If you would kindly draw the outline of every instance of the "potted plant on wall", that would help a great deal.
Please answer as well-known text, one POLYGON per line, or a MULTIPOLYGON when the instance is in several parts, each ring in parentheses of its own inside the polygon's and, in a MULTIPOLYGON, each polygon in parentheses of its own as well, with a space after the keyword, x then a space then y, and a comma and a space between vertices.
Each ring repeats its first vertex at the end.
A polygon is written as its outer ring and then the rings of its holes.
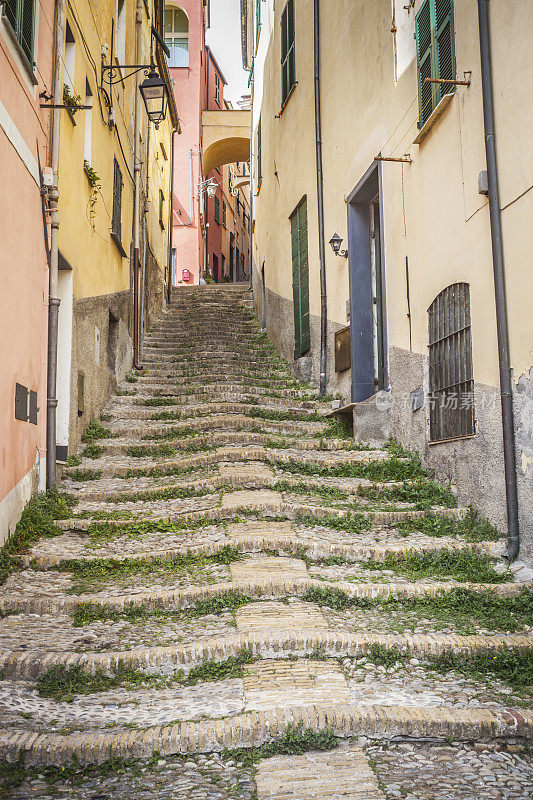
POLYGON ((89 218, 94 232, 95 229, 95 208, 98 194, 101 189, 100 177, 95 170, 87 160, 84 160, 84 170, 90 185, 91 189, 89 200, 89 218))

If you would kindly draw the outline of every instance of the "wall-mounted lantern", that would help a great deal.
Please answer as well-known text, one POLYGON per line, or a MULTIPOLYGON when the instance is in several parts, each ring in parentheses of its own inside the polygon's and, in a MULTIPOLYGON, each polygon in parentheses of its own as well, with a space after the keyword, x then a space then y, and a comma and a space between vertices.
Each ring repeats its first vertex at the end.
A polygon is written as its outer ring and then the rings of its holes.
POLYGON ((348 250, 340 250, 341 245, 343 240, 336 232, 332 237, 329 242, 335 255, 340 256, 346 258, 348 257, 348 250))

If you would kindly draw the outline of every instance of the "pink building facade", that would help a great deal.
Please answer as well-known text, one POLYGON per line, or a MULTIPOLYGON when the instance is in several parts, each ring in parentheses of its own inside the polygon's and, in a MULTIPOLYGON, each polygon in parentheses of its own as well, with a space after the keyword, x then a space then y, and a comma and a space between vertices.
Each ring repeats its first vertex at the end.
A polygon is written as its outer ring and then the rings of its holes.
POLYGON ((5 193, 0 222, 0 543, 13 531, 24 505, 35 490, 44 487, 45 467, 47 314, 48 310, 48 269, 46 244, 48 232, 44 225, 40 189, 39 159, 42 167, 48 165, 50 110, 41 109, 40 92, 51 92, 54 9, 54 0, 19 3, 9 0, 0 9, 0 181, 5 193))
POLYGON ((228 226, 223 221, 223 207, 228 206, 227 219, 233 228, 234 215, 224 194, 228 187, 229 165, 224 165, 204 177, 202 166, 202 110, 225 110, 224 88, 227 83, 213 53, 205 43, 205 9, 201 0, 180 0, 179 4, 167 1, 165 9, 165 41, 170 51, 169 67, 174 86, 174 94, 180 113, 181 135, 175 138, 174 153, 173 227, 172 285, 198 284, 201 276, 208 275, 217 282, 231 274, 235 279, 242 274, 242 269, 229 269, 230 253, 228 226), (205 192, 198 191, 203 179, 213 179, 219 186, 216 197, 210 199, 205 192))

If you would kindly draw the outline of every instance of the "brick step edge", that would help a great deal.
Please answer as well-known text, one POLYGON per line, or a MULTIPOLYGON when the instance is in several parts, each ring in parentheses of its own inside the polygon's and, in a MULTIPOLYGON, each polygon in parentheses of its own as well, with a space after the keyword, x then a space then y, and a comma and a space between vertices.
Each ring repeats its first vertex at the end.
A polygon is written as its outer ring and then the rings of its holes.
MULTIPOLYGON (((414 583, 362 583, 323 581, 311 578, 293 577, 281 579, 236 581, 177 589, 151 591, 110 597, 105 605, 110 611, 121 611, 131 605, 142 605, 149 609, 189 609, 197 602, 227 591, 238 591, 255 599, 275 600, 285 596, 302 596, 309 588, 338 588, 353 598, 378 598, 435 596, 440 590, 449 591, 458 586, 478 592, 492 591, 501 597, 513 596, 530 587, 530 583, 489 584, 436 582, 426 584, 414 583)), ((0 612, 16 611, 41 615, 48 614, 66 614, 74 612, 79 603, 96 601, 93 595, 67 595, 56 597, 35 594, 31 597, 4 595, 0 597, 0 612)))
POLYGON ((45 652, 41 650, 4 652, 0 657, 0 666, 6 679, 35 679, 55 664, 67 667, 80 666, 92 674, 99 668, 107 673, 116 671, 121 664, 128 669, 145 671, 150 674, 172 674, 183 667, 187 673, 193 666, 206 660, 220 662, 245 650, 266 660, 279 659, 292 655, 302 658, 317 650, 329 657, 359 657, 370 651, 375 644, 390 648, 397 647, 403 652, 412 656, 437 655, 450 648, 455 652, 474 653, 509 647, 528 649, 533 647, 532 639, 524 634, 465 635, 439 634, 356 634, 342 633, 335 630, 307 630, 299 628, 294 629, 255 631, 205 639, 186 645, 154 646, 119 652, 45 652))
POLYGON ((398 736, 447 739, 458 741, 485 741, 510 738, 532 739, 533 716, 531 712, 506 709, 496 711, 480 710, 454 710, 439 708, 326 705, 314 705, 272 709, 268 711, 243 713, 225 719, 184 722, 117 733, 96 731, 76 734, 38 734, 34 732, 1 732, 0 737, 0 758, 14 763, 23 751, 26 764, 63 764, 75 759, 82 763, 102 763, 113 758, 149 758, 156 752, 163 756, 177 754, 218 752, 226 748, 250 748, 281 738, 289 726, 302 725, 304 730, 329 730, 341 738, 362 736, 387 739, 398 736))
MULTIPOLYGON (((208 556, 218 552, 224 546, 231 546, 245 554, 269 551, 275 549, 288 550, 302 546, 309 557, 319 559, 334 555, 338 555, 354 562, 364 559, 384 560, 388 554, 405 555, 411 552, 436 553, 444 549, 465 550, 481 553, 494 557, 501 557, 505 549, 505 540, 497 541, 466 542, 460 539, 441 538, 419 542, 415 545, 402 542, 392 544, 387 542, 370 545, 346 545, 314 542, 298 536, 295 531, 294 535, 272 536, 228 536, 222 540, 195 545, 139 550, 122 554, 107 550, 103 547, 86 555, 79 555, 74 558, 88 562, 97 561, 103 558, 111 558, 118 561, 125 561, 133 559, 147 561, 176 558, 183 554, 190 553, 208 556)), ((41 568, 46 569, 70 560, 74 556, 48 555, 31 553, 21 556, 22 564, 26 568, 33 564, 41 568)))

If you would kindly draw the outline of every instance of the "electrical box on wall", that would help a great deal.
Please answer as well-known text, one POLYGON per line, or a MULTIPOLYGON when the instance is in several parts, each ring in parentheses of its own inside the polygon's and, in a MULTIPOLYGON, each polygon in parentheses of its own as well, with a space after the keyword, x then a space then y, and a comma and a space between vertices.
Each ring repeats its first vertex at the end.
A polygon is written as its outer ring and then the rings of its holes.
POLYGON ((182 272, 182 280, 185 281, 189 281, 190 279, 190 271, 187 269, 183 269, 182 272))

